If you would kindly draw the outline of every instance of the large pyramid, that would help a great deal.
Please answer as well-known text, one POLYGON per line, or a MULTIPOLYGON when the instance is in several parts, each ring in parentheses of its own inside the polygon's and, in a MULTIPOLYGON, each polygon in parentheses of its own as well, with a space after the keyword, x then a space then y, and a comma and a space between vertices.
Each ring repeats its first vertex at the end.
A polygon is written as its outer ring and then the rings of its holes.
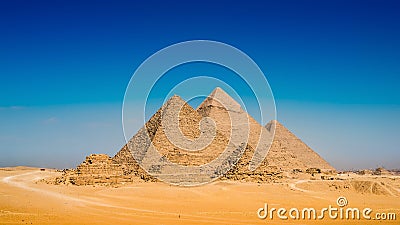
POLYGON ((139 131, 113 158, 117 162, 123 164, 128 164, 137 160, 141 162, 145 157, 147 151, 152 143, 161 154, 172 162, 184 165, 199 165, 210 162, 213 159, 221 152, 219 145, 223 146, 228 144, 228 140, 218 132, 211 143, 204 143, 208 140, 212 140, 212 137, 205 137, 213 132, 200 133, 199 125, 202 118, 195 110, 178 96, 173 96, 161 107, 139 131), (179 121, 175 121, 175 113, 178 113, 179 121), (195 149, 199 151, 188 151, 187 148, 195 149), (200 148, 203 146, 208 146, 205 148, 200 148), (170 142, 173 138, 174 143, 170 142))
POLYGON ((80 185, 101 183, 114 184, 127 182, 156 181, 156 178, 178 184, 187 182, 195 177, 199 183, 209 181, 221 174, 225 174, 222 179, 265 181, 284 171, 304 171, 310 168, 317 168, 323 170, 334 170, 334 168, 281 124, 273 120, 264 127, 244 111, 238 103, 220 88, 216 88, 195 110, 178 96, 171 97, 128 142, 112 159, 106 155, 89 155, 84 162, 75 169, 65 171, 62 177, 58 179, 56 183, 71 183, 80 185), (216 170, 210 166, 214 163, 222 165, 216 170), (197 170, 184 170, 188 167, 201 168, 197 170), (171 162, 178 165, 178 169, 171 166, 171 162), (276 126, 275 135, 273 138, 273 131, 276 126))
MULTIPOLYGON (((238 157, 229 159, 231 164, 236 162, 240 157, 242 146, 231 143, 220 131, 213 129, 212 121, 205 119, 189 105, 177 95, 168 100, 133 138, 114 156, 113 160, 118 163, 127 166, 132 174, 136 173, 138 164, 154 177, 177 184, 190 183, 191 180, 196 180, 195 183, 199 183, 208 181, 218 176, 217 172, 212 170, 211 166, 199 167, 211 163, 227 150, 235 153, 238 157), (170 162, 181 165, 181 167, 172 166, 170 162), (198 168, 189 168, 186 166, 198 166, 198 168)), ((228 162, 220 161, 221 164, 228 162)))

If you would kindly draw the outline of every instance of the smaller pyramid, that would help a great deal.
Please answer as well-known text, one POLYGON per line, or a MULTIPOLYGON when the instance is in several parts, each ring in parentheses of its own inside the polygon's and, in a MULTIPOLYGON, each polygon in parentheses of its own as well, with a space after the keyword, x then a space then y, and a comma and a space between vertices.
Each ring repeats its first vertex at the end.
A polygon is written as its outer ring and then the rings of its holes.
POLYGON ((294 169, 299 169, 303 171, 309 168, 317 168, 322 170, 331 171, 335 170, 332 166, 314 151, 279 122, 275 120, 273 120, 266 125, 267 130, 272 130, 275 126, 275 133, 274 140, 270 149, 267 155, 267 160, 269 165, 275 166, 283 170, 290 171, 294 169))
POLYGON ((114 162, 112 158, 105 154, 91 154, 79 165, 74 169, 64 170, 63 175, 47 181, 54 184, 58 184, 65 183, 63 184, 86 185, 116 185, 124 183, 141 182, 145 181, 144 177, 137 176, 133 176, 125 173, 126 169, 124 165, 114 162))

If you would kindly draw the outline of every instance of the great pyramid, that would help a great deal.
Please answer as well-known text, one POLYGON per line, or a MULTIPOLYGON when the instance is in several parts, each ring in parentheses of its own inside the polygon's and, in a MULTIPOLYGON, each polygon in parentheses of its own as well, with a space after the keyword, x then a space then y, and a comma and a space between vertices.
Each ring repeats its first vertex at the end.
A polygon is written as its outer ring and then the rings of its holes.
MULTIPOLYGON (((216 159, 222 154, 226 155, 230 152, 235 152, 236 157, 227 159, 230 162, 223 162, 223 158, 219 164, 227 163, 232 164, 239 160, 241 153, 245 150, 239 145, 235 145, 232 143, 212 125, 212 121, 205 119, 200 115, 189 105, 178 96, 173 96, 157 112, 133 138, 116 155, 113 159, 116 162, 131 168, 129 172, 135 173, 138 164, 154 177, 177 184, 190 183, 192 179, 196 183, 206 182, 218 176, 217 172, 213 170, 212 165, 217 163, 216 159), (181 167, 172 166, 170 162, 181 165, 181 167), (196 167, 188 167, 186 166, 198 166, 196 167)), ((219 173, 226 173, 228 165, 225 165, 226 168, 217 168, 224 171, 219 171, 219 173)))
POLYGON ((220 88, 216 88, 195 110, 178 96, 171 97, 128 142, 112 159, 106 155, 89 155, 84 162, 75 169, 64 171, 63 177, 57 178, 56 183, 70 183, 79 185, 90 184, 116 184, 128 182, 154 181, 158 179, 177 184, 185 184, 196 178, 197 183, 207 182, 222 175, 221 179, 245 180, 254 181, 267 181, 279 175, 284 171, 305 171, 311 168, 315 168, 323 170, 334 170, 334 168, 281 124, 273 120, 264 127, 244 111, 238 103, 220 88), (214 165, 220 165, 217 169, 214 165), (171 163, 178 165, 174 167, 171 163))

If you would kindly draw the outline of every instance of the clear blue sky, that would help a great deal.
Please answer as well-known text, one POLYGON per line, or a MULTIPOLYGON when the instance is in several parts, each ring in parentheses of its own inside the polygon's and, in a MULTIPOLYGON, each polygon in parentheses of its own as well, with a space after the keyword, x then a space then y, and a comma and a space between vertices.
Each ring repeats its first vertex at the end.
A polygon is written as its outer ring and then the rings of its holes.
POLYGON ((174 43, 196 39, 206 39, 224 42, 240 49, 253 58, 266 75, 276 98, 278 119, 337 168, 342 169, 377 167, 400 168, 400 150, 397 142, 400 126, 400 3, 395 1, 245 1, 236 3, 232 1, 161 2, 149 1, 138 3, 127 1, 16 1, 0 2, 0 166, 27 165, 62 168, 75 166, 91 153, 115 154, 124 143, 121 121, 121 107, 126 86, 134 70, 148 57, 157 51, 174 43))

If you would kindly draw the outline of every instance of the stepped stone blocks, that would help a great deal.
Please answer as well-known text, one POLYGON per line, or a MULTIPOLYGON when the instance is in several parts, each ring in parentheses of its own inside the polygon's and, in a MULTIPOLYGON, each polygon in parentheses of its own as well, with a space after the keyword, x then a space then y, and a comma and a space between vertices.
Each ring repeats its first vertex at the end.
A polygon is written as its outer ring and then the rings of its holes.
POLYGON ((132 176, 125 174, 125 166, 114 162, 110 156, 103 154, 93 154, 86 157, 86 160, 82 163, 75 169, 65 171, 62 177, 56 178, 55 183, 64 183, 78 185, 93 185, 98 184, 113 185, 117 184, 126 183, 138 182, 143 181, 140 177, 132 176))
POLYGON ((89 155, 84 162, 75 169, 65 171, 62 177, 57 178, 55 183, 70 183, 78 185, 105 184, 116 184, 134 182, 165 180, 175 184, 188 184, 208 182, 223 175, 221 179, 263 182, 280 178, 284 172, 293 171, 305 171, 311 168, 325 170, 335 170, 328 163, 282 125, 276 121, 272 121, 263 127, 242 109, 238 103, 220 88, 216 88, 204 102, 195 110, 178 96, 171 97, 121 149, 113 158, 106 155, 89 155))

